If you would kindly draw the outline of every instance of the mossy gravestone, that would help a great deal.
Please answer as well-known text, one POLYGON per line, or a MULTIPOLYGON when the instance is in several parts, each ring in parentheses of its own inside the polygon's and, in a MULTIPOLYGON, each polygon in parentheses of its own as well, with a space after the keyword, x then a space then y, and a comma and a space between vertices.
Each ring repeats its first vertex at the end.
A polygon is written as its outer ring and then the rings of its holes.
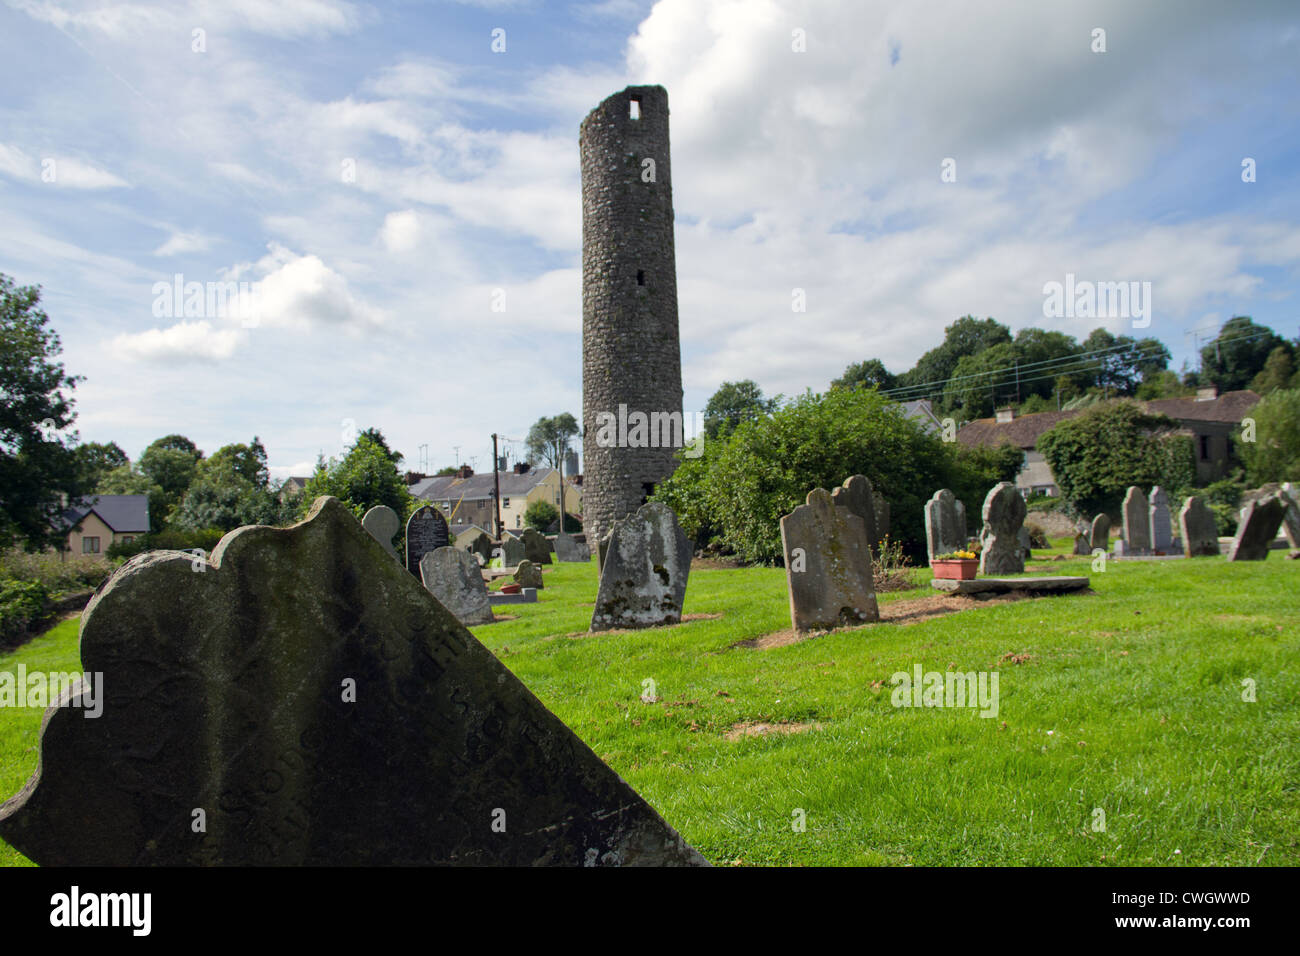
POLYGON ((418 579, 420 575, 420 562, 424 555, 437 549, 450 546, 450 536, 447 521, 436 508, 426 505, 416 510, 408 519, 406 527, 406 564, 409 571, 418 579))
POLYGON ((1248 503, 1240 512, 1238 529, 1227 555, 1228 561, 1255 560, 1266 560, 1272 541, 1277 535, 1285 516, 1285 508, 1290 498, 1274 493, 1248 503))
POLYGON ((1149 503, 1147 497, 1140 487, 1130 486, 1127 490, 1122 507, 1123 533, 1125 543, 1124 554, 1145 554, 1151 551, 1151 533, 1149 503))
POLYGON ((590 628, 591 632, 619 628, 639 628, 680 623, 692 556, 692 547, 671 509, 661 502, 650 502, 616 522, 612 529, 601 571, 598 594, 590 628))
POLYGON ((475 554, 447 546, 425 554, 420 563, 421 581, 432 595, 464 625, 469 626, 493 623, 495 619, 491 609, 488 592, 475 554))
POLYGON ((848 508, 837 507, 831 495, 825 489, 815 489, 807 495, 806 502, 780 520, 793 626, 796 630, 825 629, 879 621, 879 612, 874 590, 871 557, 866 544, 866 531, 861 517, 848 508))
POLYGON ((875 503, 873 489, 869 479, 861 475, 854 475, 844 481, 842 486, 832 491, 832 499, 836 506, 845 508, 862 519, 865 530, 865 538, 869 555, 874 559, 877 555, 880 539, 876 527, 875 503))
POLYGON ((305 521, 287 529, 244 527, 223 537, 209 563, 180 552, 156 551, 132 558, 97 592, 81 621, 82 668, 101 673, 106 705, 97 720, 69 707, 47 711, 40 743, 40 769, 18 796, 0 808, 0 836, 40 865, 336 865, 503 864, 508 865, 703 864, 702 858, 367 534, 337 498, 317 499, 305 521))
POLYGON ((1200 496, 1189 496, 1180 511, 1179 516, 1183 549, 1186 557, 1205 556, 1217 556, 1221 553, 1218 540, 1217 523, 1213 513, 1200 496))
POLYGON ((523 531, 522 540, 525 551, 525 558, 536 565, 549 564, 553 563, 551 556, 551 545, 544 535, 533 528, 528 528, 523 531))
POLYGON ((1015 485, 1009 482, 1001 482, 987 494, 982 511, 981 551, 979 573, 987 575, 1023 573, 1028 542, 1020 539, 1027 510, 1024 499, 1015 485))

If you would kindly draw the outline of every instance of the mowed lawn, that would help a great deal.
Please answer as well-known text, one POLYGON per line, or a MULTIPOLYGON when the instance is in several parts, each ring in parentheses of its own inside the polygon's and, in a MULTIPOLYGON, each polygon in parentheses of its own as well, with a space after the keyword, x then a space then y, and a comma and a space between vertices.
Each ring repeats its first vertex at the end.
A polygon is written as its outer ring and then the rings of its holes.
MULTIPOLYGON (((883 623, 764 649, 737 644, 790 628, 784 572, 778 569, 695 570, 690 577, 684 625, 637 632, 586 634, 597 585, 595 564, 547 566, 539 603, 500 608, 517 618, 473 630, 517 676, 714 864, 723 865, 1296 865, 1300 858, 1300 567, 1275 550, 1266 562, 1230 564, 1221 558, 1111 563, 1099 574, 1082 558, 1052 563, 1049 573, 1091 574, 1093 593, 994 604, 905 624, 883 623), (918 664, 926 671, 997 671, 1000 695, 997 718, 980 718, 976 709, 892 707, 890 676, 918 664), (734 730, 762 724, 771 732, 745 735, 734 730)), ((14 794, 35 768, 39 711, 0 709, 0 800, 14 794)), ((0 669, 76 670, 75 620, 0 658, 0 669)), ((25 865, 21 856, 0 842, 0 864, 25 865)), ((883 602, 928 596, 923 590, 883 595, 883 602)))

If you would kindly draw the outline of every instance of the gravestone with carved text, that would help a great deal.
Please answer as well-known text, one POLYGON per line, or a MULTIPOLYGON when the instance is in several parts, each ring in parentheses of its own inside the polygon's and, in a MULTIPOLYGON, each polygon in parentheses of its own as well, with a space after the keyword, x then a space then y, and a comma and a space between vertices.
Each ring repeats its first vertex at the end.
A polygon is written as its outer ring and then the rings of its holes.
POLYGON ((438 509, 426 504, 412 513, 406 524, 406 564, 409 571, 418 578, 420 574, 419 565, 424 555, 437 549, 450 546, 450 536, 447 521, 438 509))

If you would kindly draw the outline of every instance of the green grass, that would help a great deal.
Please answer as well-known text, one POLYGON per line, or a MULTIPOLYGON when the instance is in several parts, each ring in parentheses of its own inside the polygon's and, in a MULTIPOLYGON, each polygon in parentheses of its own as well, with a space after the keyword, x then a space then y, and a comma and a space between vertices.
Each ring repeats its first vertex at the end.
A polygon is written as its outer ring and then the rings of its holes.
MULTIPOLYGON (((884 623, 763 650, 734 645, 790 627, 784 572, 778 569, 696 570, 691 575, 685 612, 721 616, 643 632, 586 634, 596 589, 595 563, 549 565, 538 603, 501 608, 517 618, 473 631, 559 716, 714 863, 962 865, 1297 865, 1300 834, 1300 567, 1276 552, 1264 563, 1229 563, 1219 558, 1108 564, 1105 573, 1091 573, 1090 558, 1054 562, 1046 573, 1091 574, 1094 593, 990 605, 906 625, 884 623), (987 720, 969 709, 893 708, 889 676, 919 663, 927 670, 998 671, 1001 713, 987 720), (814 724, 807 732, 726 739, 727 732, 741 722, 814 724), (1241 700, 1245 678, 1255 681, 1257 703, 1241 700), (1094 807, 1105 811, 1105 832, 1093 832, 1094 807), (657 702, 641 701, 646 679, 654 680, 657 702), (795 810, 806 813, 806 832, 792 829, 795 810)), ((13 793, 34 769, 39 712, 0 710, 0 792, 13 793)), ((76 669, 76 629, 64 624, 0 662, 58 670, 76 669)), ((883 602, 929 595, 926 590, 880 595, 883 602)), ((22 863, 22 857, 0 844, 0 863, 22 863)), ((1071 540, 1054 540, 1053 553, 1068 552, 1071 540)))

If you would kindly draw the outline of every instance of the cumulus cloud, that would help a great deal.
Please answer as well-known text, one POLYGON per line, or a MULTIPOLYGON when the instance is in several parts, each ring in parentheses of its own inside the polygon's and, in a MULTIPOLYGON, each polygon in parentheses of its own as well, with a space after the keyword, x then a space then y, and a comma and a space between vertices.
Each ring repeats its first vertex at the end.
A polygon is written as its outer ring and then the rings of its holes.
POLYGON ((210 362, 228 359, 235 354, 246 334, 237 329, 224 329, 215 327, 205 319, 194 322, 184 321, 167 328, 156 328, 135 334, 120 334, 109 341, 109 350, 116 358, 133 361, 162 362, 194 361, 210 362))
POLYGON ((194 252, 206 251, 211 246, 211 240, 206 236, 195 233, 175 232, 154 251, 154 255, 162 257, 194 252))

